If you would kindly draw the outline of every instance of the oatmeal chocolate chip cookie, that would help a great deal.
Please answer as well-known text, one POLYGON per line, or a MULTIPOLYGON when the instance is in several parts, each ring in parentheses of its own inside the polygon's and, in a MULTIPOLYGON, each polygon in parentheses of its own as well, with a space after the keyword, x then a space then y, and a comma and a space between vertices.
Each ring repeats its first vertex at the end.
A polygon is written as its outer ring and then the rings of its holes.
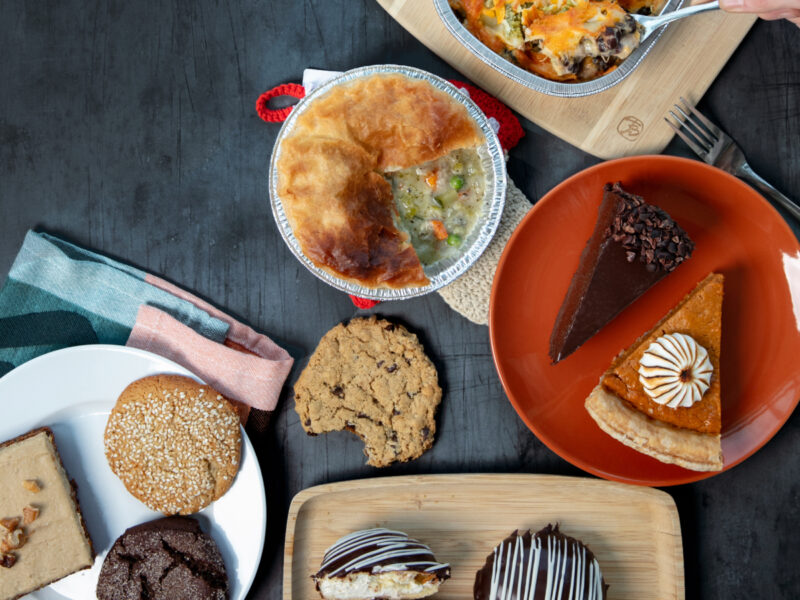
POLYGON ((105 454, 112 471, 120 478, 130 493, 152 509, 167 514, 190 514, 198 511, 223 495, 231 485, 239 468, 241 448, 241 436, 238 416, 232 404, 208 385, 201 384, 187 377, 172 375, 158 375, 143 378, 132 383, 123 391, 109 417, 105 432, 105 454))
POLYGON ((347 429, 362 438, 369 464, 379 468, 397 461, 407 461, 421 456, 433 443, 436 428, 435 413, 442 397, 436 370, 416 337, 402 326, 374 317, 352 319, 348 324, 339 324, 323 337, 294 387, 295 407, 305 431, 310 435, 347 429))
POLYGON ((226 570, 220 551, 212 538, 201 531, 198 522, 188 517, 168 517, 129 528, 116 541, 104 560, 98 580, 96 595, 99 600, 225 600, 229 597, 226 570))

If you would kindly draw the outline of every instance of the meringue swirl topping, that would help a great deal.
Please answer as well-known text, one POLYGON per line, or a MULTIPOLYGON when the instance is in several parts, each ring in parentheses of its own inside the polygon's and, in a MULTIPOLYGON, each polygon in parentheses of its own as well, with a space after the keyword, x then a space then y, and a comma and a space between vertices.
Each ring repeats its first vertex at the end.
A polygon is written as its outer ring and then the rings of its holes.
POLYGON ((640 360, 639 379, 646 393, 654 402, 671 408, 690 407, 701 400, 710 385, 713 369, 706 349, 695 341, 691 336, 680 333, 671 333, 660 337, 650 344, 640 360))

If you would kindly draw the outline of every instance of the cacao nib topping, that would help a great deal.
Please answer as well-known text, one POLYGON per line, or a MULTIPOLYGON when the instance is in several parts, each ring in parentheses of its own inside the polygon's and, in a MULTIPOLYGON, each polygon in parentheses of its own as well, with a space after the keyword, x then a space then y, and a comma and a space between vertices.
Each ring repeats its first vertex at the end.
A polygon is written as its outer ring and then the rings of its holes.
POLYGON ((615 193, 619 199, 614 220, 604 234, 621 244, 626 251, 627 262, 632 262, 637 259, 646 265, 648 272, 662 269, 667 272, 671 272, 682 262, 690 257, 694 249, 694 244, 685 231, 663 210, 646 202, 639 196, 626 192, 619 182, 605 185, 605 193, 615 193))

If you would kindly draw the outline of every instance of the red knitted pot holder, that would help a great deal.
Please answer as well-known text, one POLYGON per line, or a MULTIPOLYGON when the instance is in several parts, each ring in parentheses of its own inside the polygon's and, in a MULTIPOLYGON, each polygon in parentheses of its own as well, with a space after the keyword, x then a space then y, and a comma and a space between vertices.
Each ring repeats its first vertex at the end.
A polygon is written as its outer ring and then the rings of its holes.
MULTIPOLYGON (((495 98, 479 88, 457 80, 450 80, 450 83, 461 90, 466 92, 469 96, 491 121, 496 121, 499 126, 497 133, 500 144, 506 152, 518 144, 524 133, 521 124, 508 107, 495 98)), ((278 109, 270 109, 267 105, 269 100, 281 96, 290 96, 301 99, 305 96, 305 90, 302 85, 291 83, 277 86, 262 94, 256 102, 256 110, 259 116, 266 122, 281 122, 287 119, 293 107, 289 106, 278 109)), ((361 298, 349 294, 354 305, 360 309, 368 309, 377 305, 379 301, 361 298)))

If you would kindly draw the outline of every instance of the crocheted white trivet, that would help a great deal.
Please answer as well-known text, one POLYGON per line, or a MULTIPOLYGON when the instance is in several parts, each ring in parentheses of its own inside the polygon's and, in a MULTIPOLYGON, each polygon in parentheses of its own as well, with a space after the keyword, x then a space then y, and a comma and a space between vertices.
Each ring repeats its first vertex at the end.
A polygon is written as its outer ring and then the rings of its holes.
POLYGON ((484 325, 488 324, 489 307, 492 284, 500 257, 512 233, 531 207, 531 203, 509 178, 506 199, 503 214, 496 233, 489 245, 480 257, 464 275, 438 291, 449 306, 472 322, 484 325))

